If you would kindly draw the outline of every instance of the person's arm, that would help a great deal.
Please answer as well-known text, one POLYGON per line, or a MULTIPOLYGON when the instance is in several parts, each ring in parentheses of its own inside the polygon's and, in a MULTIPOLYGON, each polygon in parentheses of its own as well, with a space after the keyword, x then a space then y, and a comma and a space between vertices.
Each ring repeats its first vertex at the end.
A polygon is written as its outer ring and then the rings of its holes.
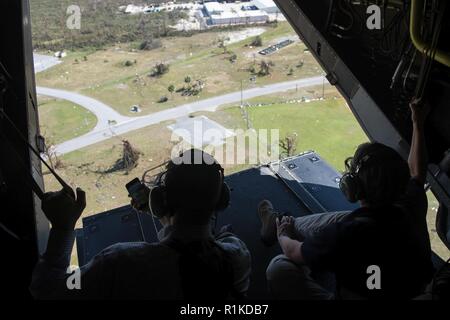
POLYGON ((411 177, 424 184, 426 181, 427 165, 428 161, 424 130, 424 124, 430 108, 428 103, 421 104, 417 99, 413 99, 410 105, 412 113, 413 132, 411 146, 408 161, 411 177))
POLYGON ((228 231, 225 231, 216 236, 216 243, 222 247, 222 248, 227 254, 232 264, 233 268, 234 283, 233 283, 235 290, 241 294, 245 295, 247 292, 250 285, 251 269, 251 255, 245 243, 241 240, 235 235, 228 231))
POLYGON ((86 199, 84 191, 78 188, 76 191, 76 198, 72 190, 64 189, 58 192, 51 193, 47 193, 42 203, 42 208, 46 216, 52 225, 46 251, 40 259, 33 272, 32 282, 30 286, 30 290, 35 298, 58 298, 55 293, 67 290, 66 279, 68 276, 67 270, 69 266, 71 254, 74 242, 75 234, 74 228, 77 221, 86 206, 86 199))
POLYGON ((283 217, 281 221, 277 218, 276 222, 277 226, 277 230, 278 240, 281 248, 285 256, 294 262, 299 264, 303 264, 304 260, 301 251, 303 243, 295 239, 294 222, 294 217, 283 217))

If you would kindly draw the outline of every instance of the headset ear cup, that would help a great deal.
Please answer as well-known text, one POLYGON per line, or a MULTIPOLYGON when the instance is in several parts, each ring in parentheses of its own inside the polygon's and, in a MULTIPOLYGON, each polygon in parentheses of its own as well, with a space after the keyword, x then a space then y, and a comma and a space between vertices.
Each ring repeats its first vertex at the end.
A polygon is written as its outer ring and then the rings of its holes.
POLYGON ((149 201, 149 207, 151 212, 155 217, 159 219, 167 215, 168 209, 167 207, 165 191, 163 186, 154 186, 150 188, 149 201))
POLYGON ((341 178, 339 186, 344 195, 347 199, 349 202, 354 203, 358 201, 359 199, 357 189, 358 191, 358 186, 357 184, 356 177, 350 173, 345 173, 341 178))
POLYGON ((215 211, 220 211, 224 210, 229 206, 230 200, 230 190, 228 186, 224 181, 222 184, 222 188, 218 203, 217 204, 215 209, 217 210, 215 211))

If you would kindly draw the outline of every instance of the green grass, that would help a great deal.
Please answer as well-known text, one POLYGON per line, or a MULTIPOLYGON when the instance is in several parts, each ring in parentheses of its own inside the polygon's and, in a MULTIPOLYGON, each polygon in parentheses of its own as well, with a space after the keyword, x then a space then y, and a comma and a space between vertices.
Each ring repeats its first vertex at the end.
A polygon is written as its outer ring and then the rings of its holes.
POLYGON ((330 164, 338 170, 343 170, 344 167, 343 162, 345 158, 353 154, 358 145, 368 140, 366 136, 347 106, 343 99, 329 99, 322 101, 315 101, 307 103, 281 104, 277 104, 270 106, 254 107, 250 107, 248 111, 252 123, 255 129, 278 129, 280 133, 280 139, 283 139, 286 135, 295 133, 298 135, 297 144, 297 152, 309 150, 313 150, 317 152, 330 164))
MULTIPOLYGON (((298 135, 296 152, 299 153, 310 150, 314 150, 320 155, 332 166, 338 170, 344 170, 344 160, 353 154, 359 144, 369 141, 351 112, 343 98, 333 98, 338 92, 328 89, 326 95, 327 99, 320 101, 293 103, 276 103, 265 106, 248 108, 249 118, 254 129, 279 130, 279 136, 282 140, 286 135, 295 133, 298 135)), ((238 106, 227 106, 215 112, 202 112, 195 115, 204 115, 230 129, 246 129, 246 122, 238 106)), ((281 95, 257 97, 246 102, 253 103, 268 103, 281 99, 281 95)), ((288 97, 293 98, 292 93, 287 93, 288 97)), ((234 168, 229 168, 234 172, 234 168)))
POLYGON ((39 115, 41 132, 46 139, 48 144, 57 144, 74 138, 82 135, 90 131, 95 127, 97 120, 94 114, 84 108, 69 101, 43 98, 39 97, 39 115))

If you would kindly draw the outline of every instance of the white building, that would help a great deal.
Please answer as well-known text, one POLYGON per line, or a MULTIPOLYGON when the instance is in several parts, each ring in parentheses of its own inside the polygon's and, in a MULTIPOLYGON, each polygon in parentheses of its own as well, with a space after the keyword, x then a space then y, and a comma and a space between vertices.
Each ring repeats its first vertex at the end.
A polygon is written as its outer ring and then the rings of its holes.
POLYGON ((135 14, 142 13, 143 9, 142 7, 138 6, 136 6, 131 4, 127 6, 126 7, 124 11, 127 14, 135 14))
POLYGON ((270 14, 276 13, 280 13, 280 11, 274 1, 270 0, 252 0, 253 3, 258 9, 270 14))
POLYGON ((241 24, 262 23, 267 22, 269 17, 267 13, 253 6, 249 6, 248 3, 228 3, 208 2, 204 4, 204 11, 206 14, 210 25, 230 25, 241 24))

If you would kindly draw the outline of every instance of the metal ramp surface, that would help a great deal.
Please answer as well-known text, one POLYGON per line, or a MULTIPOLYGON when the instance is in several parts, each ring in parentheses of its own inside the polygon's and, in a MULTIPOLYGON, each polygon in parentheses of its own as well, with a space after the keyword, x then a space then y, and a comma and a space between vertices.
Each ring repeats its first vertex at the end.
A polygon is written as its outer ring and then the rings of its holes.
MULTIPOLYGON (((231 204, 225 211, 218 213, 217 222, 217 229, 224 225, 231 224, 235 234, 245 242, 252 254, 252 275, 250 288, 248 294, 250 299, 263 299, 269 297, 265 278, 265 270, 271 259, 281 251, 277 245, 269 248, 263 245, 259 238, 260 223, 257 213, 257 204, 264 199, 269 199, 278 211, 289 213, 294 216, 299 216, 328 211, 335 211, 352 210, 356 206, 347 202, 339 190, 338 186, 340 175, 314 152, 309 152, 265 166, 250 169, 225 177, 231 191, 231 204)), ((103 249, 113 244, 120 242, 146 241, 153 242, 157 241, 152 218, 147 215, 138 214, 129 206, 120 208, 83 219, 83 229, 77 230, 77 246, 80 266, 85 264, 103 249)))

